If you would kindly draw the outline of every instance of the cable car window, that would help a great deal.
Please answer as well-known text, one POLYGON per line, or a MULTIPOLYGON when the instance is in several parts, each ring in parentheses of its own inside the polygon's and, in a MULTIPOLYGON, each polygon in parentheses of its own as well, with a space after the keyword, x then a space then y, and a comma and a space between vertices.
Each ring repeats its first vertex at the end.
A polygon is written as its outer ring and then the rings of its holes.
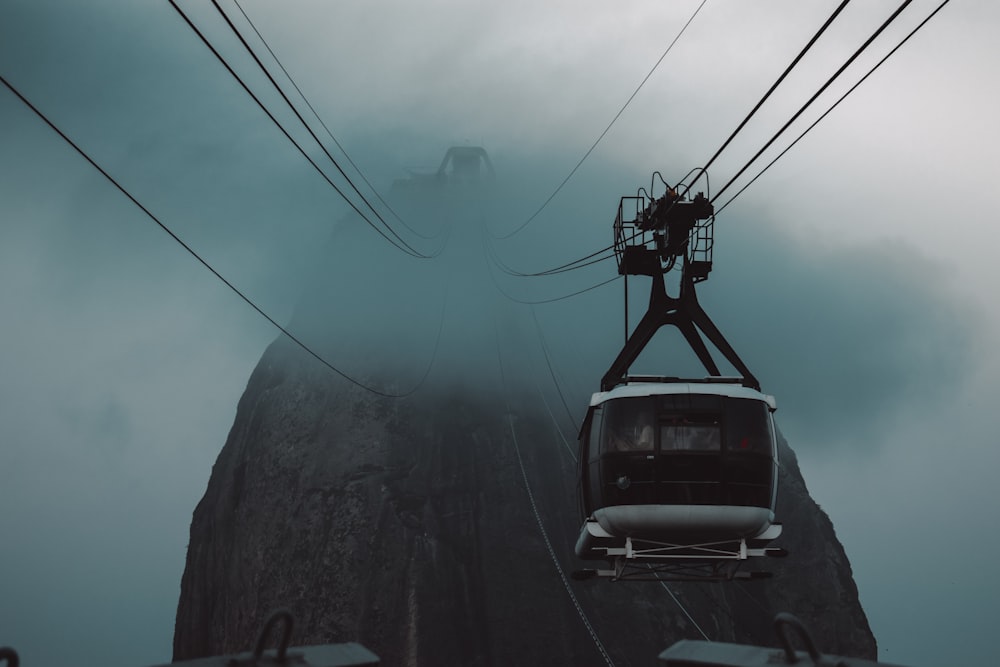
POLYGON ((654 400, 650 397, 631 397, 610 400, 604 404, 605 409, 602 432, 602 452, 652 451, 654 447, 654 400))
POLYGON ((661 451, 713 451, 717 452, 721 450, 721 428, 719 415, 711 414, 691 414, 667 416, 665 422, 661 422, 661 451))
POLYGON ((727 400, 726 410, 727 414, 727 449, 734 452, 742 452, 771 455, 773 438, 771 430, 768 407, 761 401, 734 398, 727 400))
POLYGON ((590 425, 590 429, 588 447, 588 459, 591 461, 597 460, 600 450, 599 445, 600 435, 602 431, 603 411, 603 406, 600 405, 594 408, 590 425))

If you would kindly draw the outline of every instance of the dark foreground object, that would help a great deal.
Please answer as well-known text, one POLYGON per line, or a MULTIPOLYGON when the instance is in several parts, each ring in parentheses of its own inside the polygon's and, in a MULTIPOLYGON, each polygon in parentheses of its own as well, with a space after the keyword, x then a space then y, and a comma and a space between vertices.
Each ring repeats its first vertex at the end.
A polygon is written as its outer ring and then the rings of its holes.
MULTIPOLYGON (((839 667, 873 667, 881 664, 867 660, 820 654, 808 631, 799 619, 789 613, 779 613, 774 620, 774 628, 782 647, 778 649, 707 641, 680 640, 659 655, 660 661, 669 667, 772 667, 776 665, 835 665, 839 667), (793 635, 797 635, 807 651, 797 651, 794 647, 793 635)), ((291 665, 302 667, 378 667, 379 658, 359 644, 353 643, 288 648, 294 622, 288 611, 278 611, 271 615, 261 631, 254 651, 237 655, 217 656, 170 664, 191 667, 281 667, 291 665), (263 647, 271 630, 279 621, 283 621, 283 633, 273 656, 266 653, 263 647)), ((0 660, 5 660, 9 667, 18 667, 18 656, 11 648, 0 648, 0 660)))
POLYGON ((257 657, 250 653, 203 658, 179 663, 172 663, 156 667, 334 667, 375 667, 380 664, 378 657, 359 644, 355 643, 322 645, 299 647, 289 647, 286 658, 280 658, 275 655, 264 655, 257 657))
MULTIPOLYGON (((376 667, 380 664, 378 657, 358 643, 331 644, 297 647, 289 647, 294 626, 294 619, 288 610, 279 610, 272 613, 261 629, 254 651, 236 655, 216 656, 188 661, 180 664, 190 667, 376 667), (278 640, 278 646, 273 656, 266 653, 265 646, 272 630, 281 623, 281 633, 278 640)), ((169 667, 167 664, 158 667, 169 667)))
POLYGON ((780 649, 706 641, 681 640, 660 654, 659 661, 671 667, 773 667, 777 665, 798 665, 807 666, 868 667, 881 664, 885 667, 893 667, 884 663, 832 655, 824 655, 819 652, 804 625, 793 615, 779 612, 774 621, 774 628, 781 644, 780 649), (795 651, 792 634, 797 634, 807 651, 795 651))

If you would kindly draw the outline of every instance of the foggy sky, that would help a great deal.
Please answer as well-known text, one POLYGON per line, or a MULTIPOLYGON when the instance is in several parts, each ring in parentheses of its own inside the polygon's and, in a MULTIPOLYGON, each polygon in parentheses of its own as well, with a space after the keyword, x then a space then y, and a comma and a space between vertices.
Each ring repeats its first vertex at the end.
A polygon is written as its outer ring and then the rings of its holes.
MULTIPOLYGON (((985 2, 954 3, 720 217, 716 227, 716 272, 699 290, 704 305, 779 404, 778 422, 796 450, 815 499, 829 512, 852 564, 883 660, 924 666, 986 659, 986 619, 996 619, 998 583, 987 558, 1000 544, 987 528, 994 523, 998 389, 995 204, 990 199, 1000 102, 994 85, 996 8, 985 2)), ((107 665, 141 665, 167 660, 191 514, 236 412, 236 402, 263 348, 278 334, 158 229, 6 90, 0 91, 0 308, 5 312, 0 370, 0 642, 20 650, 25 665, 64 665, 82 654, 105 655, 107 665)), ((349 216, 349 210, 270 123, 167 4, 8 2, 0 6, 0 71, 221 272, 281 322, 301 322, 301 334, 347 371, 366 374, 374 351, 384 350, 401 386, 416 378, 430 357, 442 308, 446 314, 443 349, 433 373, 476 371, 477 331, 469 316, 483 305, 531 333, 530 311, 496 294, 476 304, 475 295, 494 288, 480 269, 473 284, 453 248, 477 248, 468 238, 453 247, 446 262, 407 259, 349 216), (293 313, 317 266, 335 261, 329 313, 293 313), (310 339, 309 317, 337 330, 334 340, 310 339)), ((496 235, 528 218, 594 141, 698 3, 644 4, 626 11, 600 4, 242 3, 360 167, 384 193, 410 170, 433 170, 449 145, 483 145, 499 171, 495 200, 485 217, 496 235)), ((704 163, 834 6, 711 1, 599 147, 539 218, 495 251, 515 269, 544 270, 609 244, 618 198, 646 184, 658 168, 671 180, 704 163)), ((577 415, 622 341, 621 283, 535 309, 577 415)), ((894 7, 877 2, 848 10, 793 77, 711 171, 716 190, 894 7)), ((614 274, 607 262, 562 277, 520 279, 495 272, 501 288, 522 300, 550 298, 597 283, 614 274)), ((269 91, 207 3, 184 8, 259 92, 269 91)), ((912 28, 936 3, 915 2, 904 18, 912 28)), ((666 345, 645 356, 684 365, 666 345)), ((405 235, 423 251, 436 243, 405 235)), ((878 55, 904 33, 896 27, 878 55)), ((635 313, 645 299, 635 284, 635 313)))

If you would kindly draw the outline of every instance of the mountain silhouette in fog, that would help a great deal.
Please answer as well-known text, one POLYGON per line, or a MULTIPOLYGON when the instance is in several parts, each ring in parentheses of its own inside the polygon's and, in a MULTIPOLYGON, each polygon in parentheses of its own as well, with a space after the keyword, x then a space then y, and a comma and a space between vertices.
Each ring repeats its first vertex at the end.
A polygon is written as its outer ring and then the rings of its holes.
MULTIPOLYGON (((498 223, 486 180, 418 175, 394 189, 393 207, 413 213, 407 222, 433 239, 421 239, 421 252, 441 244, 445 250, 434 260, 386 258, 378 240, 358 217, 343 220, 332 236, 328 261, 316 268, 288 329, 344 374, 335 374, 286 338, 279 338, 264 353, 239 403, 235 421, 194 515, 175 628, 174 660, 246 651, 270 611, 286 607, 296 616, 295 645, 357 641, 375 651, 386 664, 604 664, 600 645, 617 664, 649 663, 661 649, 684 637, 772 645, 771 620, 778 611, 792 611, 810 627, 823 652, 874 658, 877 648, 858 598, 849 563, 827 516, 809 496, 790 447, 781 438, 778 517, 785 534, 774 544, 790 551, 789 558, 767 561, 774 579, 720 584, 575 582, 567 574, 583 565, 572 554, 581 521, 576 500, 575 432, 552 411, 551 382, 530 351, 538 346, 529 311, 498 296, 485 265, 484 233, 498 223), (374 394, 361 385, 405 398, 374 394)), ((581 366, 592 370, 610 359, 606 350, 581 350, 581 366)), ((570 391, 568 406, 582 406, 593 387, 570 391)))

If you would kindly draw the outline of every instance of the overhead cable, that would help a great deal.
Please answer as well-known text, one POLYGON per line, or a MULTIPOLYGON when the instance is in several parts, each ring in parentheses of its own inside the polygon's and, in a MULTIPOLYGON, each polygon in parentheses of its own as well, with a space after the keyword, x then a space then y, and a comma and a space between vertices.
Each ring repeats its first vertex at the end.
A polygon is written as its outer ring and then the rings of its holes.
POLYGON ((536 277, 556 275, 601 262, 614 257, 614 245, 608 246, 588 255, 568 263, 541 272, 527 273, 518 271, 510 267, 500 258, 496 248, 495 248, 488 237, 484 242, 487 243, 490 257, 501 271, 509 275, 517 277, 536 277), (598 256, 606 253, 610 253, 602 257, 598 256))
POLYGON ((711 641, 708 636, 685 607, 670 589, 664 581, 654 574, 663 587, 688 619, 694 626, 706 641, 711 641))
POLYGON ((614 663, 589 620, 573 590, 555 552, 554 548, 542 521, 526 471, 519 447, 509 399, 509 390, 507 386, 500 347, 498 326, 494 320, 494 332, 501 382, 507 413, 507 419, 515 452, 530 505, 538 527, 551 560, 556 568, 565 589, 577 612, 602 658, 609 667, 614 667, 614 663))
POLYGON ((611 278, 577 291, 552 298, 537 300, 523 300, 510 295, 501 287, 497 281, 489 264, 489 253, 485 246, 486 241, 484 239, 484 252, 487 262, 487 270, 494 286, 500 294, 509 300, 518 303, 528 305, 538 305, 556 302, 568 299, 593 290, 620 279, 622 276, 616 275, 611 278))
POLYGON ((723 143, 702 169, 706 171, 755 114, 764 103, 826 30, 851 0, 843 0, 830 16, 762 97, 734 131, 723 143))
POLYGON ((809 99, 735 175, 709 200, 714 203, 721 195, 727 189, 755 162, 766 149, 770 147, 785 130, 838 78, 898 16, 913 0, 905 0, 882 24, 847 60, 809 99))
POLYGON ((530 309, 546 363, 551 377, 556 388, 558 395, 566 413, 574 427, 578 429, 576 426, 577 421, 572 412, 569 408, 555 373, 552 363, 547 343, 538 320, 534 307, 532 305, 530 309))
MULTIPOLYGON (((486 238, 489 245, 490 255, 499 269, 509 275, 517 277, 537 277, 554 275, 571 271, 598 263, 615 257, 616 242, 610 245, 577 259, 546 270, 535 272, 523 272, 515 270, 502 261, 494 245, 486 238)), ((692 175, 696 176, 680 190, 682 196, 686 195, 694 184, 704 174, 707 184, 708 180, 707 172, 704 167, 691 169, 676 185, 679 191, 681 187, 692 175)), ((621 243, 627 243, 644 234, 643 230, 639 230, 625 238, 621 239, 621 243)), ((653 175, 654 179, 658 177, 667 188, 671 188, 657 170, 653 175)), ((647 199, 654 199, 644 188, 639 188, 639 193, 647 199)), ((667 212, 677 203, 673 202, 667 210, 667 212)), ((710 197, 710 186, 707 188, 710 197)))
POLYGON ((440 252, 428 255, 419 252, 404 241, 390 226, 386 225, 388 230, 396 239, 391 238, 364 214, 361 210, 330 178, 281 124, 277 119, 215 48, 200 30, 177 4, 175 0, 168 0, 171 4, 189 26, 226 69, 251 97, 268 117, 320 175, 355 212, 380 235, 396 248, 413 257, 420 259, 427 259, 437 256, 440 252))
POLYGON ((659 66, 704 6, 708 0, 702 1, 660 57, 607 126, 565 178, 533 214, 518 227, 506 234, 493 237, 499 240, 504 240, 510 238, 518 233, 534 220, 542 212, 574 175, 608 132, 659 66))
POLYGON ((236 6, 268 52, 321 126, 346 159, 379 201, 405 228, 418 237, 429 240, 436 238, 441 234, 426 235, 411 227, 393 208, 382 196, 351 157, 334 135, 272 49, 263 35, 243 8, 238 0, 234 0, 236 6))
MULTIPOLYGON (((212 0, 212 4, 223 18, 231 30, 236 36, 245 49, 279 94, 309 134, 355 193, 380 222, 402 242, 402 239, 392 229, 363 193, 358 188, 337 161, 328 150, 288 97, 238 29, 218 3, 218 0, 212 0)), ((282 69, 291 81, 291 78, 282 66, 282 69)), ((334 141, 339 147, 339 143, 334 139, 334 141)), ((421 235, 422 238, 432 238, 421 235)), ((300 96, 304 97, 299 90, 300 96)), ((328 134, 332 135, 327 128, 328 134)), ((370 182, 368 187, 372 188, 370 182)), ((406 226, 412 232, 413 230, 406 226)))
POLYGON ((935 9, 902 40, 877 63, 856 83, 846 92, 779 154, 717 210, 717 214, 723 210, 744 191, 751 185, 782 157, 859 86, 905 43, 940 11, 951 0, 944 0, 935 9))
POLYGON ((501 290, 502 294, 511 300, 515 302, 527 305, 538 305, 552 303, 569 299, 574 297, 596 289, 621 279, 622 276, 618 275, 611 278, 590 286, 571 293, 556 297, 546 299, 534 300, 522 300, 510 296, 501 290))
POLYGON ((541 387, 535 377, 535 386, 538 392, 540 398, 549 416, 555 430, 569 455, 575 464, 579 461, 576 454, 563 433, 562 429, 554 415, 541 387))
POLYGON ((526 305, 541 305, 566 300, 596 289, 616 281, 623 277, 618 275, 577 291, 559 296, 545 299, 533 300, 520 299, 512 296, 500 287, 492 273, 490 273, 491 278, 495 287, 504 297, 513 302, 526 305))
POLYGON ((324 366, 351 383, 374 394, 389 398, 403 398, 416 392, 425 381, 435 361, 443 327, 444 313, 443 308, 441 324, 432 354, 431 361, 419 382, 409 391, 402 393, 392 393, 379 390, 356 379, 334 366, 269 315, 250 298, 226 278, 146 207, 20 92, 0 74, 0 81, 43 121, 65 141, 82 157, 187 252, 227 287, 290 340, 324 366))

